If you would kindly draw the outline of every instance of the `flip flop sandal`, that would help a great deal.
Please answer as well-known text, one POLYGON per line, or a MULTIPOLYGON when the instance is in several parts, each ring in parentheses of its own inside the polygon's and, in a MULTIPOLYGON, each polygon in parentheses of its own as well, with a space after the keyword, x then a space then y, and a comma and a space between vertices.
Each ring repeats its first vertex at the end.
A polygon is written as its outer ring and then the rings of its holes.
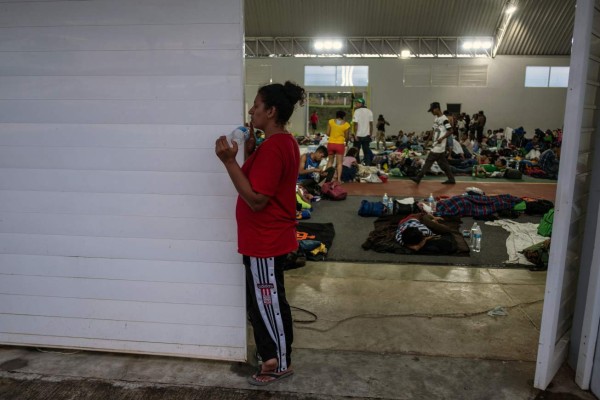
POLYGON ((293 375, 293 370, 287 370, 281 373, 267 372, 258 372, 254 375, 249 377, 248 381, 251 385, 258 386, 265 386, 273 383, 290 376, 293 375), (267 377, 274 378, 269 380, 263 381, 258 380, 259 377, 267 377))

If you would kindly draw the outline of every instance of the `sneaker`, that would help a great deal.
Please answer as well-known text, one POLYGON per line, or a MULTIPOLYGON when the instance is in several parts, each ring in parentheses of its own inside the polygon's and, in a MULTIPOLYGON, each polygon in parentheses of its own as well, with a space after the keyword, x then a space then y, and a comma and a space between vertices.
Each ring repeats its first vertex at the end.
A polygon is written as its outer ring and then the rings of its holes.
POLYGON ((455 181, 445 180, 447 181, 442 182, 442 184, 454 184, 457 182, 455 181))
POLYGON ((417 184, 419 184, 420 183, 420 179, 414 177, 410 177, 408 178, 417 184))

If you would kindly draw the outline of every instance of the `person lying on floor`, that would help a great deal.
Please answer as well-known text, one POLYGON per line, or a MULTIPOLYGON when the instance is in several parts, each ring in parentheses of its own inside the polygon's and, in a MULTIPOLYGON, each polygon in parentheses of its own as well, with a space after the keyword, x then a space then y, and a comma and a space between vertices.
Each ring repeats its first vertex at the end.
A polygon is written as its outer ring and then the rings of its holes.
POLYGON ((452 166, 452 173, 472 175, 476 171, 477 167, 487 165, 494 165, 493 157, 493 153, 488 150, 485 150, 471 160, 467 160, 460 165, 452 166))
POLYGON ((417 253, 424 254, 452 254, 456 253, 457 247, 456 243, 452 236, 448 227, 440 223, 444 218, 428 215, 430 214, 411 214, 399 222, 398 228, 396 234, 396 241, 403 246, 417 253))
POLYGON ((475 176, 482 177, 488 177, 495 176, 494 173, 498 172, 502 173, 506 170, 507 166, 507 160, 504 158, 499 158, 492 164, 483 164, 477 165, 473 167, 473 172, 475 176))

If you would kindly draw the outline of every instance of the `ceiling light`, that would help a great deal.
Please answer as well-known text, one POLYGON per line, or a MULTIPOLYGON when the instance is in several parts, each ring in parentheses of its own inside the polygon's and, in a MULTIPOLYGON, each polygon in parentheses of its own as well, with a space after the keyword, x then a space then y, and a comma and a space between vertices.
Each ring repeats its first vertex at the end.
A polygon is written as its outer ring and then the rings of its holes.
POLYGON ((323 47, 325 50, 329 50, 332 49, 333 45, 332 41, 330 40, 325 40, 323 43, 323 47))
POLYGON ((472 47, 475 49, 477 49, 481 48, 481 41, 477 40, 473 42, 472 47))
POLYGON ((402 50, 401 53, 401 58, 410 58, 411 52, 410 54, 410 50, 402 50))
POLYGON ((317 40, 314 45, 315 49, 318 50, 322 50, 323 48, 323 42, 319 40, 317 40))
POLYGON ((335 40, 333 43, 333 49, 336 50, 341 50, 343 46, 342 41, 340 40, 335 40))
POLYGON ((486 41, 482 43, 481 46, 484 49, 490 49, 492 46, 492 42, 490 41, 486 41))
POLYGON ((515 12, 517 9, 517 7, 513 5, 509 7, 508 7, 506 11, 507 14, 511 14, 515 12))
POLYGON ((464 42, 463 47, 465 49, 471 49, 472 47, 472 42, 468 41, 466 42, 464 42))

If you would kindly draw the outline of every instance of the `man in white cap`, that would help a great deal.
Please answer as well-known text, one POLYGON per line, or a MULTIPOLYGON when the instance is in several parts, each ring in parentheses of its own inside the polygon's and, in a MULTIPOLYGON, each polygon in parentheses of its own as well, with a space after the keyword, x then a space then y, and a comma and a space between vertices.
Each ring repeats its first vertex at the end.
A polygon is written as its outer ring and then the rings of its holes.
POLYGON ((357 98, 355 101, 355 109, 353 117, 355 140, 354 147, 362 148, 364 156, 364 165, 370 166, 372 161, 372 153, 369 146, 370 144, 373 131, 373 112, 365 106, 366 102, 363 98, 357 98))
POLYGON ((445 172, 447 179, 443 184, 456 184, 455 179, 452 173, 451 168, 448 162, 446 152, 446 140, 452 133, 452 127, 446 116, 441 111, 439 102, 432 102, 427 112, 431 112, 435 117, 433 127, 433 146, 426 159, 424 166, 416 177, 409 178, 418 184, 419 184, 425 173, 426 174, 435 161, 437 162, 440 168, 445 172))

